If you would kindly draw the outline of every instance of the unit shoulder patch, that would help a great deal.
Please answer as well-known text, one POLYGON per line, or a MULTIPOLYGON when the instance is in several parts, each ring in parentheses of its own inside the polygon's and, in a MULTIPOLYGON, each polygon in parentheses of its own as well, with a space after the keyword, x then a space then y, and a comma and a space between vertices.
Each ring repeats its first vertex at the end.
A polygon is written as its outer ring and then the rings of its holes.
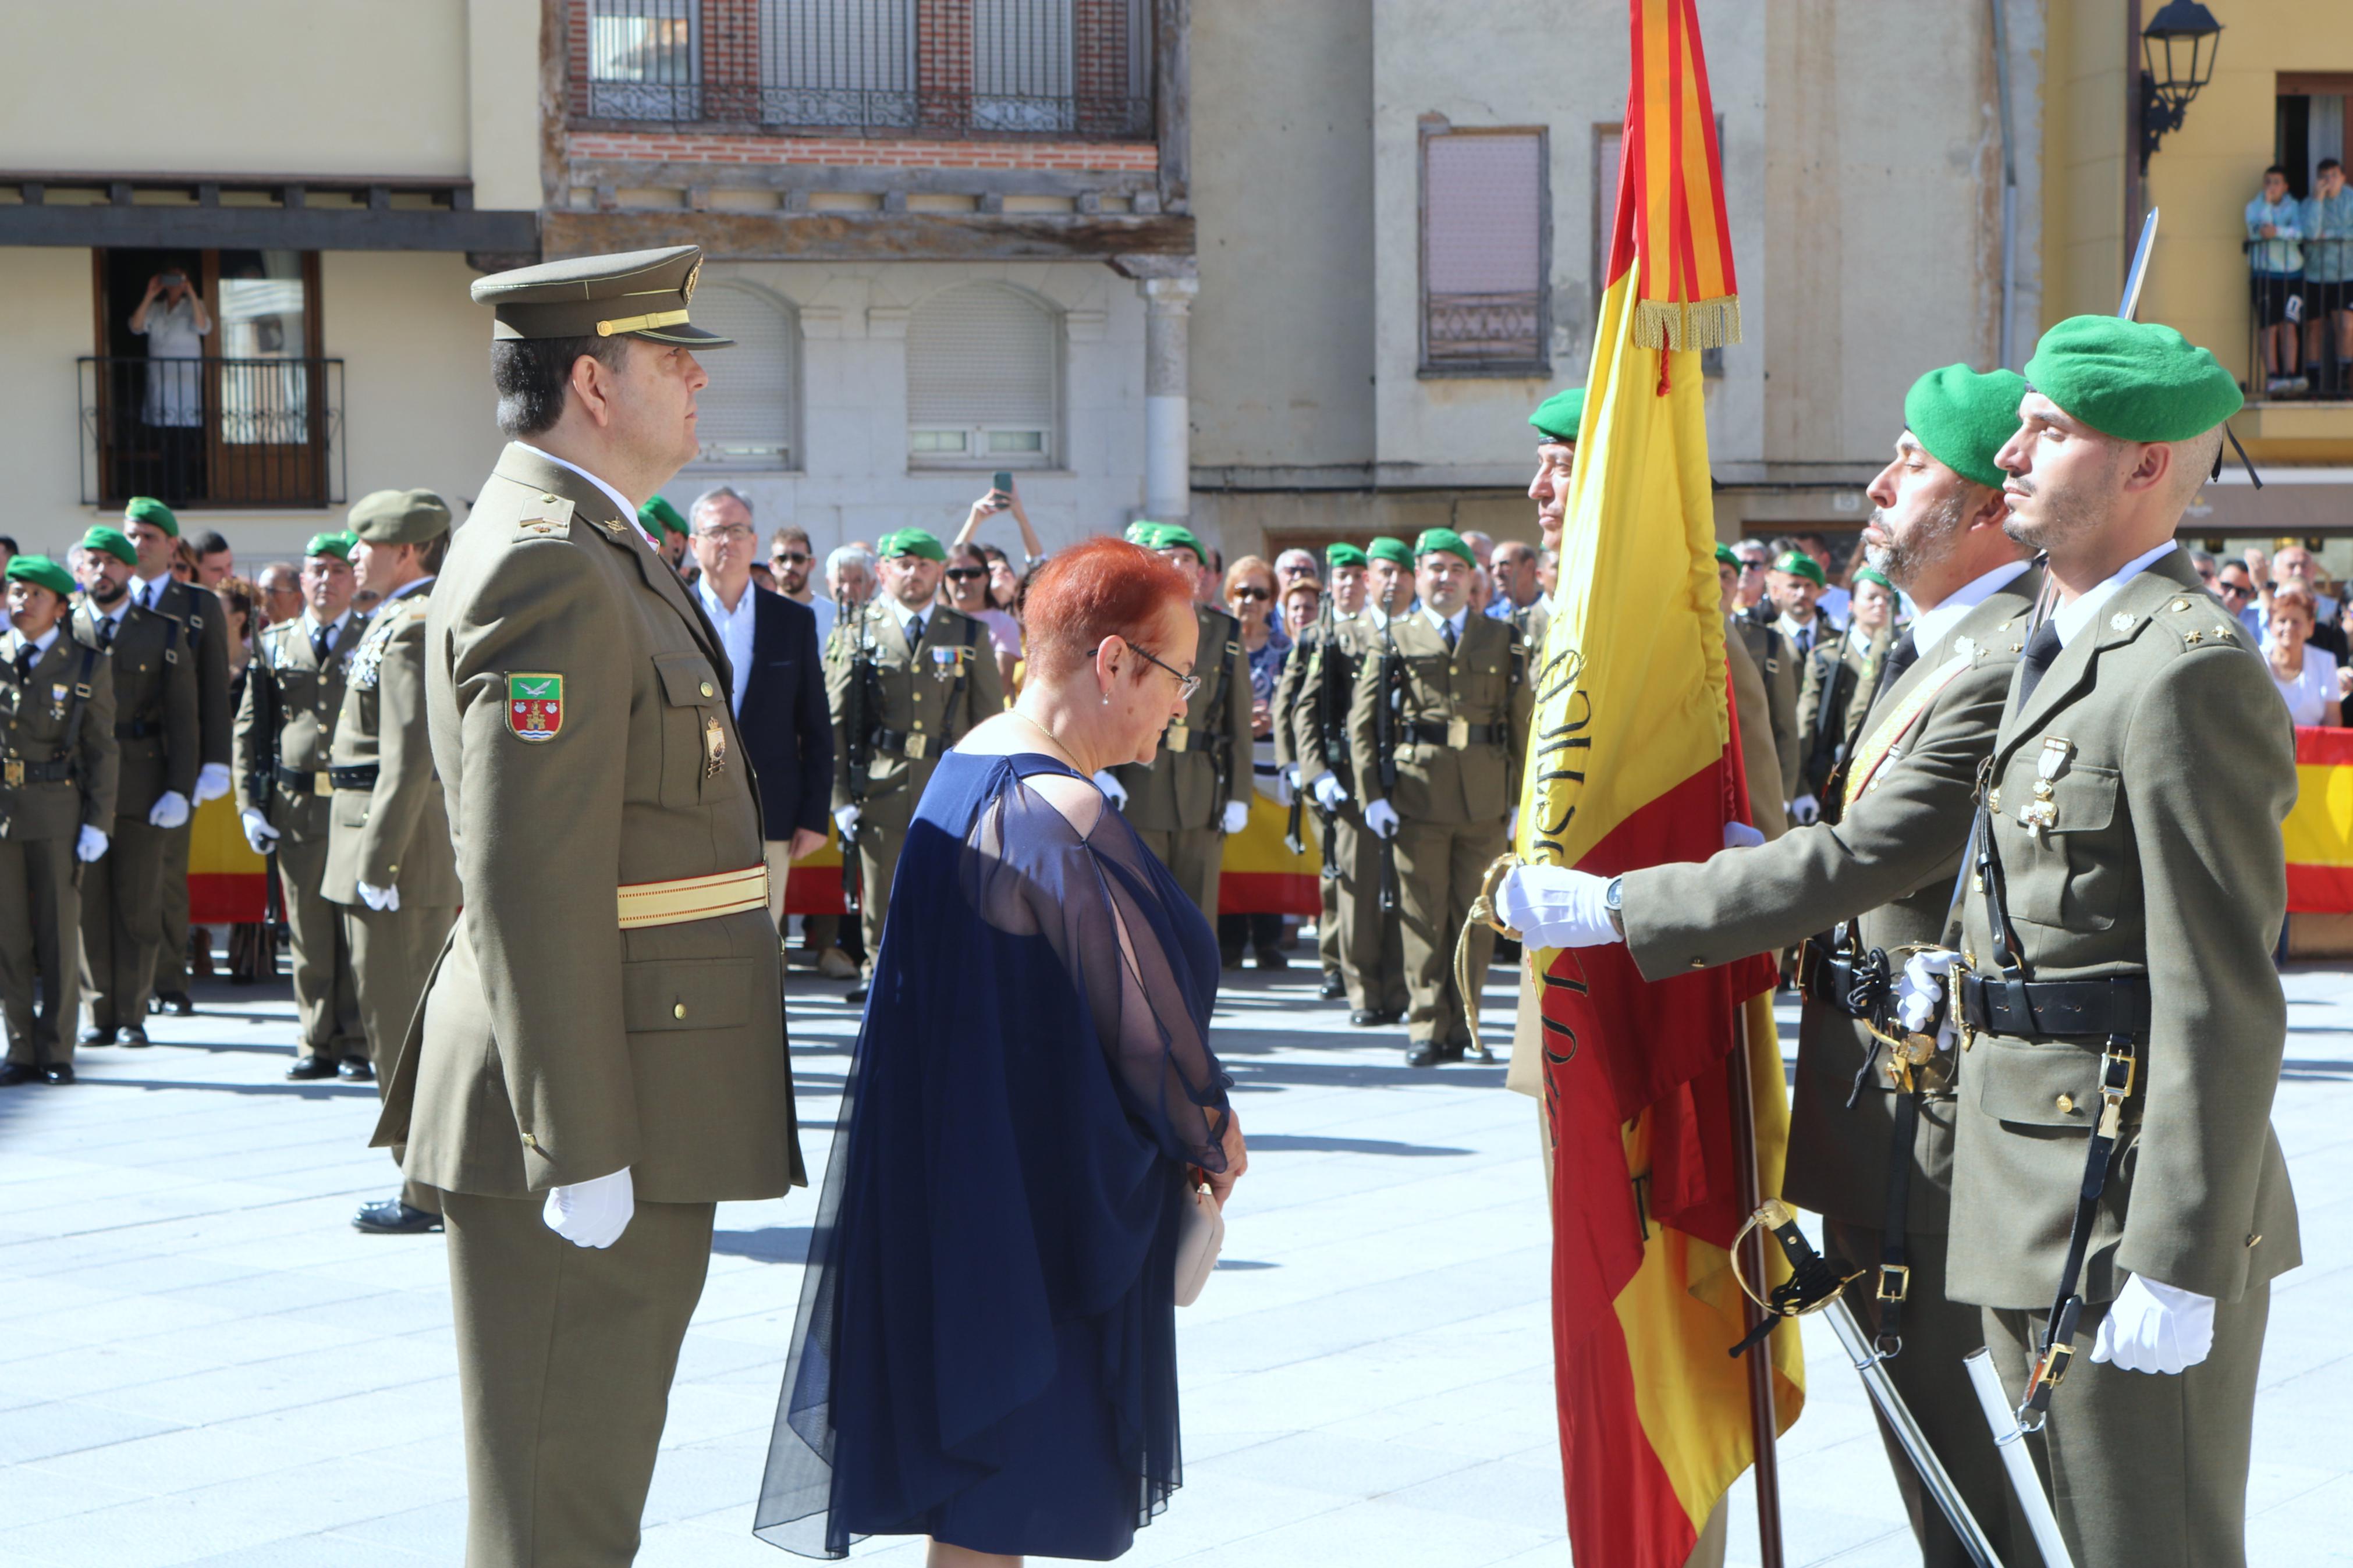
POLYGON ((525 742, 543 742, 554 740, 562 731, 564 721, 564 679, 561 674, 539 672, 511 672, 505 678, 505 722, 515 738, 525 742))

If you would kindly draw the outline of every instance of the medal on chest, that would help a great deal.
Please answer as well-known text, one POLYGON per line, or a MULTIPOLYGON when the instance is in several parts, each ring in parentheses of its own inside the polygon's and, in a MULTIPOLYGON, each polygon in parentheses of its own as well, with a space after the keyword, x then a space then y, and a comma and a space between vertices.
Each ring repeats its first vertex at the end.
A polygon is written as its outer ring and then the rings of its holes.
POLYGON ((2066 738, 2052 736, 2044 738, 2030 799, 2020 806, 2016 818, 2040 844, 2058 822, 2054 779, 2063 768, 2073 751, 2073 742, 2066 738))

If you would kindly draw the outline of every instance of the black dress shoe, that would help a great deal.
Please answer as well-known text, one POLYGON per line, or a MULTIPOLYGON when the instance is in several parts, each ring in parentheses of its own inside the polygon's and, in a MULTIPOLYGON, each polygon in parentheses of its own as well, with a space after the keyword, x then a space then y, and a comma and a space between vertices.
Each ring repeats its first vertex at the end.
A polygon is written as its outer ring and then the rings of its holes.
POLYGON ((1261 949, 1257 954, 1256 967, 1261 971, 1284 971, 1290 967, 1289 959, 1278 949, 1261 949))
POLYGON ((48 1084, 61 1086, 71 1084, 76 1081, 76 1070, 68 1063, 51 1063, 42 1069, 42 1076, 48 1084))
POLYGON ((196 1012, 192 998, 186 992, 173 992, 162 995, 159 999, 163 1005, 162 1010, 179 1016, 191 1016, 196 1012))
POLYGON ((9 1061, 0 1065, 0 1087, 11 1087, 37 1080, 44 1076, 43 1069, 28 1064, 9 1061))
POLYGON ((1317 992, 1320 998, 1328 1000, 1340 998, 1345 994, 1345 982, 1343 973, 1336 970, 1324 971, 1323 978, 1317 992))
POLYGON ((869 994, 869 985, 861 984, 845 994, 843 1000, 849 1004, 861 1004, 866 1001, 869 994))
POLYGON ((1485 1065, 1493 1065, 1496 1059, 1492 1050, 1482 1043, 1477 1044, 1458 1044, 1453 1049, 1455 1059, 1485 1065))
POLYGON ((1377 1026, 1383 1022, 1382 1015, 1373 1009, 1353 1009, 1348 1016, 1348 1022, 1352 1026, 1362 1027, 1377 1026))
POLYGON ((79 1044, 85 1047, 95 1047, 113 1044, 116 1032, 111 1026, 94 1026, 81 1030, 77 1037, 79 1044))
POLYGON ((1399 1007, 1375 1009, 1374 1021, 1377 1024, 1385 1026, 1397 1024, 1404 1020, 1406 1009, 1399 1007))
POLYGON ((356 1229, 377 1234, 426 1234, 443 1230, 442 1216, 409 1205, 397 1196, 364 1205, 351 1221, 356 1229))
POLYGON ((301 1055, 286 1071, 284 1077, 290 1080, 311 1080, 335 1076, 339 1065, 335 1058, 322 1054, 301 1055))
POLYGON ((1434 1042, 1421 1041, 1410 1046, 1406 1054, 1407 1066, 1414 1068, 1424 1068, 1436 1066, 1448 1058, 1444 1048, 1434 1042))
POLYGON ((342 1079, 357 1082, 373 1082, 376 1076, 372 1065, 366 1058, 356 1057, 346 1057, 335 1068, 336 1076, 342 1079))
POLYGON ((115 1031, 115 1044, 126 1047, 147 1047, 151 1043, 143 1027, 139 1026, 122 1026, 115 1031))

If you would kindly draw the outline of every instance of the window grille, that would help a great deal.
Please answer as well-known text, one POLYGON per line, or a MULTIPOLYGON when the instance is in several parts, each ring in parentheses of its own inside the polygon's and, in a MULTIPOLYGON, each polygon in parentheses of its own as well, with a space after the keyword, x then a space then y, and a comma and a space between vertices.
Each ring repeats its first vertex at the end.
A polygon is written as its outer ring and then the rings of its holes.
POLYGON ((761 120, 767 123, 804 127, 911 128, 917 123, 916 62, 916 6, 913 0, 764 0, 760 9, 761 120))
POLYGON ((910 459, 914 466, 997 468, 1049 467, 1055 459, 1060 390, 1060 336, 1055 314, 1016 289, 976 282, 950 289, 922 303, 910 317, 907 342, 910 459))
POLYGON ((699 6, 696 0, 587 0, 587 42, 590 115, 597 118, 691 121, 701 118, 699 6))

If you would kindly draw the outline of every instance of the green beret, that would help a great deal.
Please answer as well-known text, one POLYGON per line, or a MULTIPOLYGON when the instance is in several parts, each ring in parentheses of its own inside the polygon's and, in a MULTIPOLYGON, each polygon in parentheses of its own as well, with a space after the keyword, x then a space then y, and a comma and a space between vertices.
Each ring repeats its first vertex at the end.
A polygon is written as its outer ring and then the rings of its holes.
POLYGON ((2109 316, 2082 315, 2061 321, 2043 333, 2025 368, 2025 381, 2071 416, 2109 437, 2137 443, 2184 440, 2214 428, 2240 409, 2243 398, 2235 381, 2207 350, 2192 345, 2173 328, 2109 316))
POLYGON ((914 556, 936 562, 945 562, 945 550, 934 535, 919 528, 909 528, 885 535, 880 542, 878 557, 884 560, 914 556))
POLYGON ((354 535, 347 531, 332 531, 315 534, 309 540, 304 551, 305 557, 330 556, 348 562, 352 551, 357 541, 354 535))
POLYGON ((1413 553, 1402 541, 1392 537, 1383 536, 1373 539, 1366 552, 1369 560, 1385 561, 1410 568, 1414 561, 1413 553))
POLYGON ((690 527, 684 519, 665 498, 656 495, 638 509, 638 519, 644 530, 658 536, 666 531, 677 533, 683 536, 691 534, 690 527))
POLYGON ((1715 547, 1715 559, 1719 564, 1732 566, 1736 572, 1741 564, 1739 559, 1727 544, 1718 541, 1715 547))
POLYGON ((1586 387, 1578 386, 1557 391, 1541 404, 1530 417, 1529 423, 1549 440, 1573 445, 1577 439, 1587 395, 1586 387))
POLYGON ((436 492, 421 489, 375 491, 360 499, 348 513, 349 530, 358 541, 385 545, 422 544, 446 533, 450 526, 450 508, 436 492))
POLYGON ((1328 546, 1325 554, 1327 568, 1335 569, 1345 566, 1365 567, 1369 562, 1364 550, 1351 543, 1337 542, 1328 546))
POLYGON ((1152 521, 1140 519, 1131 523, 1125 531, 1124 537, 1127 542, 1147 549, 1156 549, 1160 540, 1161 525, 1152 521))
POLYGON ((70 599, 78 586, 66 570, 55 561, 44 555, 20 554, 12 558, 5 571, 7 581, 24 581, 49 590, 63 598, 70 599))
POLYGON ((1905 426, 1929 455, 1965 478, 1989 488, 2000 489, 2006 477, 1993 458, 2019 429, 2019 405, 2027 389, 2026 379, 2011 370, 1998 369, 1980 374, 1960 363, 1926 373, 1915 383, 1903 403, 1905 426))
POLYGON ((1773 563, 1773 570, 1808 577, 1819 588, 1827 587, 1826 576, 1820 565, 1810 556, 1799 551, 1790 550, 1783 552, 1773 563))
POLYGON ((126 505, 123 516, 124 522, 138 521, 146 522, 175 539, 180 536, 180 529, 174 513, 160 500, 148 497, 134 497, 126 505))
POLYGON ((1194 553, 1198 563, 1206 566, 1208 561, 1208 550, 1189 529, 1182 525, 1165 523, 1158 525, 1157 537, 1152 547, 1158 550, 1185 549, 1194 553))
POLYGON ((80 542, 84 550, 110 553, 124 563, 134 566, 138 563, 136 548, 121 530, 98 524, 89 529, 80 542))
POLYGON ((1414 547, 1413 554, 1416 561, 1427 554, 1441 552, 1453 553, 1474 567, 1478 564, 1474 552, 1458 531, 1449 528, 1435 528, 1425 531, 1419 535, 1414 547))
POLYGON ((1893 595, 1896 590, 1889 578, 1874 568, 1863 567, 1851 574, 1851 581, 1855 584, 1870 583, 1878 584, 1893 595))

